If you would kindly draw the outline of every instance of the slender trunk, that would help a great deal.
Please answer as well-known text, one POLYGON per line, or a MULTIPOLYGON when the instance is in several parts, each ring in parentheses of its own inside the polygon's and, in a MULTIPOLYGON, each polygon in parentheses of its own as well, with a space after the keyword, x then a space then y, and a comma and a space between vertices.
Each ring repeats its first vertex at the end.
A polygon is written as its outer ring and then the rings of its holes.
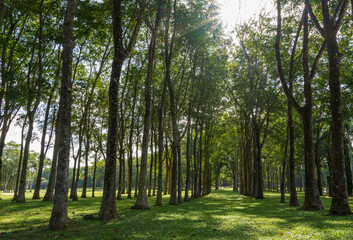
POLYGON ((148 197, 152 196, 151 195, 152 183, 152 179, 153 165, 154 161, 153 146, 153 129, 151 132, 151 133, 150 152, 151 150, 150 159, 150 167, 149 180, 148 197))
POLYGON ((122 200, 121 194, 122 194, 123 177, 123 163, 124 165, 123 157, 124 159, 123 152, 123 147, 121 144, 119 152, 119 168, 118 185, 118 191, 117 195, 116 200, 122 200))
MULTIPOLYGON (((155 152, 154 161, 154 176, 153 180, 154 178, 153 188, 153 192, 152 196, 156 196, 156 191, 155 193, 156 188, 157 172, 156 174, 157 168, 157 150, 158 152, 157 147, 157 139, 156 139, 155 140, 155 149, 154 154, 155 152)), ((156 137, 155 135, 155 139, 156 137)))
POLYGON ((95 197, 95 193, 96 179, 97 162, 97 158, 98 150, 95 149, 94 165, 93 166, 94 169, 93 170, 92 188, 92 197, 95 197))
POLYGON ((256 175, 257 173, 256 179, 257 179, 255 187, 255 198, 258 199, 264 199, 263 192, 263 187, 262 170, 261 153, 262 148, 260 140, 260 130, 261 130, 258 123, 255 123, 255 140, 256 156, 255 154, 257 164, 257 168, 256 175))
POLYGON ((136 209, 149 209, 147 198, 146 189, 147 184, 146 183, 147 168, 148 146, 149 137, 151 126, 151 90, 154 60, 155 49, 157 36, 158 35, 159 25, 162 18, 162 14, 164 5, 162 0, 158 0, 158 6, 155 25, 153 30, 151 40, 148 51, 148 59, 147 74, 145 84, 145 108, 144 125, 142 147, 141 166, 139 182, 139 189, 137 199, 135 205, 131 208, 136 209))
POLYGON ((55 127, 55 134, 54 145, 52 161, 51 170, 46 193, 43 199, 43 201, 53 201, 54 197, 54 192, 56 176, 56 172, 58 159, 58 154, 59 128, 59 117, 58 115, 56 120, 53 119, 53 125, 55 121, 56 122, 55 127))
POLYGON ((298 200, 296 187, 295 172, 295 152, 294 131, 294 125, 293 120, 292 107, 290 103, 288 101, 288 117, 289 137, 289 145, 290 149, 289 160, 289 177, 289 182, 290 188, 289 186, 290 192, 290 199, 289 206, 299 206, 299 202, 298 200))
POLYGON ((303 108, 303 112, 302 116, 304 129, 305 160, 305 199, 302 208, 304 210, 320 210, 324 208, 322 204, 318 190, 317 183, 315 176, 315 160, 313 155, 314 151, 313 139, 312 116, 312 112, 313 100, 312 95, 311 82, 309 70, 309 52, 308 41, 309 37, 308 24, 308 12, 305 8, 303 16, 304 35, 303 46, 303 61, 304 81, 304 85, 305 105, 303 108))
POLYGON ((193 161, 194 159, 194 164, 193 185, 194 185, 193 196, 192 198, 197 198, 199 197, 198 192, 198 167, 197 148, 198 150, 197 145, 198 131, 197 126, 195 126, 195 130, 194 145, 194 151, 193 155, 194 155, 193 161))
POLYGON ((280 203, 285 203, 285 180, 286 170, 288 150, 289 134, 289 123, 287 126, 286 139, 285 143, 284 156, 282 168, 281 184, 280 188, 281 194, 281 198, 280 203))
POLYGON ((203 150, 202 145, 203 127, 203 123, 201 123, 200 137, 199 142, 199 149, 198 147, 199 153, 198 157, 199 165, 198 163, 199 167, 198 174, 199 174, 198 178, 198 196, 201 197, 202 189, 202 166, 203 150))
POLYGON ((186 171, 186 177, 185 190, 184 201, 186 202, 190 201, 189 196, 190 178, 190 169, 191 165, 190 146, 191 128, 190 127, 191 117, 189 114, 188 119, 187 129, 186 150, 186 164, 187 162, 186 171))
POLYGON ((178 203, 182 203, 183 202, 182 195, 182 171, 181 167, 182 169, 181 162, 181 148, 180 143, 179 141, 178 148, 178 155, 177 153, 178 159, 178 203))
POLYGON ((316 171, 317 175, 317 180, 318 188, 320 196, 324 195, 323 194, 322 185, 321 177, 322 179, 321 172, 321 161, 320 157, 319 148, 320 143, 319 141, 321 126, 322 125, 318 124, 316 134, 315 154, 316 171))
POLYGON ((19 190, 15 200, 19 203, 23 203, 26 202, 25 195, 26 190, 27 170, 29 155, 29 151, 30 143, 32 138, 34 119, 34 113, 31 114, 27 116, 29 121, 27 134, 25 144, 23 156, 21 172, 19 186, 19 190))
MULTIPOLYGON (((138 149, 139 136, 138 133, 139 132, 137 128, 136 141, 136 172, 135 187, 135 191, 134 196, 136 199, 138 192, 138 186, 139 172, 139 168, 138 151, 139 147, 138 149)), ((138 123, 137 126, 138 128, 138 123)))
MULTIPOLYGON (((158 167, 158 185, 156 202, 155 206, 162 206, 162 191, 163 185, 162 187, 163 177, 163 127, 163 118, 164 106, 166 91, 166 80, 164 80, 163 83, 162 93, 160 105, 158 115, 158 151, 159 149, 158 158, 158 162, 159 160, 158 167)), ((167 152, 166 154, 166 163, 167 161, 167 152)), ((166 188, 166 183, 165 185, 165 190, 166 188)))
POLYGON ((117 127, 118 119, 118 108, 119 100, 118 102, 119 83, 124 60, 131 51, 135 44, 146 6, 146 0, 142 1, 138 17, 137 18, 135 27, 127 48, 125 49, 123 45, 122 14, 122 0, 113 1, 113 8, 112 13, 113 25, 114 55, 109 90, 109 107, 107 148, 104 180, 103 195, 99 215, 99 219, 107 220, 117 218, 118 216, 116 206, 115 191, 116 193, 116 157, 118 126, 117 127))
POLYGON ((18 187, 19 181, 21 170, 23 155, 24 136, 25 127, 27 122, 27 116, 26 116, 22 127, 21 136, 21 144, 20 157, 18 166, 17 170, 16 181, 14 192, 14 195, 13 200, 16 200, 17 195, 18 191, 18 187))
POLYGON ((60 95, 59 111, 58 116, 59 133, 58 140, 58 168, 54 199, 53 204, 53 208, 49 224, 49 228, 52 230, 60 230, 68 227, 70 220, 68 217, 67 200, 68 195, 69 179, 70 142, 71 131, 72 85, 71 81, 72 69, 72 53, 74 45, 73 32, 73 25, 76 6, 76 0, 68 0, 68 3, 63 26, 64 37, 63 48, 62 80, 60 95))
POLYGON ((134 88, 133 100, 132 107, 132 112, 130 129, 129 144, 129 150, 128 169, 128 195, 127 197, 128 199, 132 197, 131 195, 132 189, 132 175, 133 155, 133 138, 135 119, 135 109, 137 97, 138 78, 136 78, 134 88))
MULTIPOLYGON (((88 127, 85 128, 87 129, 85 130, 86 134, 85 155, 85 160, 84 177, 83 186, 82 191, 81 198, 86 198, 87 194, 87 190, 88 172, 88 162, 90 146, 90 135, 88 127)), ((90 126, 89 125, 89 121, 88 119, 87 126, 90 126)))
POLYGON ((36 181, 36 185, 35 190, 33 195, 33 199, 40 199, 40 194, 39 196, 40 190, 41 180, 42 176, 42 172, 44 163, 45 153, 45 142, 47 127, 48 123, 50 106, 53 94, 52 93, 48 100, 46 107, 45 119, 44 120, 42 133, 41 146, 39 161, 38 173, 37 176, 36 181))
POLYGON ((166 158, 166 171, 165 182, 164 186, 165 186, 163 195, 167 195, 169 187, 169 154, 167 142, 165 146, 166 150, 165 152, 166 158))

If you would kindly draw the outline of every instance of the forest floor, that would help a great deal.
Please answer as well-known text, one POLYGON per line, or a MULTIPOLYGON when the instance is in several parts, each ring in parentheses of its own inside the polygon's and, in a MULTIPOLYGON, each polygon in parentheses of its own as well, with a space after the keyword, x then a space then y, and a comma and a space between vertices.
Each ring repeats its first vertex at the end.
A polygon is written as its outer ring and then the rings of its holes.
MULTIPOLYGON (((228 189, 222 189, 213 192, 208 196, 186 202, 174 207, 168 204, 169 196, 164 196, 163 207, 154 206, 155 197, 149 197, 150 210, 131 210, 136 199, 126 199, 127 195, 123 195, 124 200, 116 202, 120 219, 108 221, 102 221, 97 219, 87 220, 82 217, 88 214, 92 214, 97 217, 100 205, 102 192, 97 192, 98 197, 82 199, 76 202, 69 200, 69 216, 71 220, 69 229, 62 231, 48 231, 48 224, 51 212, 52 203, 44 202, 37 200, 31 200, 31 193, 27 194, 28 200, 25 204, 11 203, 12 195, 0 193, 0 239, 107 239, 111 240, 116 239, 353 239, 353 216, 335 217, 327 215, 331 200, 328 196, 321 197, 326 210, 312 212, 306 211, 299 211, 294 207, 288 207, 289 198, 287 194, 285 204, 279 203, 280 193, 265 192, 265 199, 259 200, 243 196, 228 189)), ((299 192, 300 203, 304 202, 304 194, 299 192)), ((353 199, 351 199, 351 206, 353 206, 353 199)))

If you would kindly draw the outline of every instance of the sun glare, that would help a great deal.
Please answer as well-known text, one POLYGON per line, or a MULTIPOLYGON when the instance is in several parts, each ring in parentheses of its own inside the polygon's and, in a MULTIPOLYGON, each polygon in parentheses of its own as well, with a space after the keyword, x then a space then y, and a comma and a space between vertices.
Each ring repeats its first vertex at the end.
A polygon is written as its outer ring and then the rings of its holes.
POLYGON ((219 17, 227 31, 232 31, 237 24, 241 24, 247 21, 261 11, 265 11, 268 12, 274 9, 273 1, 267 0, 217 0, 220 7, 219 13, 219 17))

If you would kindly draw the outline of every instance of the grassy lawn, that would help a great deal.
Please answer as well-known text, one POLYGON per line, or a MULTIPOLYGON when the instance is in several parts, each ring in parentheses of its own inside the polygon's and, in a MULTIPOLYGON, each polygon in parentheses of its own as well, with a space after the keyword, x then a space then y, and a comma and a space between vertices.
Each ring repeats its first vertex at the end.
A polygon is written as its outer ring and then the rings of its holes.
MULTIPOLYGON (((129 200, 123 195, 124 201, 117 201, 118 213, 123 217, 113 221, 87 220, 82 217, 88 214, 98 215, 102 192, 97 192, 98 197, 94 198, 80 199, 76 202, 69 201, 69 216, 71 220, 70 228, 65 231, 52 232, 48 230, 48 224, 51 212, 52 203, 43 202, 38 200, 30 200, 32 194, 28 193, 28 199, 26 204, 11 203, 11 195, 0 194, 0 222, 0 239, 129 239, 353 239, 353 216, 339 217, 328 216, 328 211, 331 199, 327 197, 322 198, 325 210, 313 212, 299 211, 292 207, 288 207, 289 197, 284 205, 279 203, 280 193, 265 192, 265 200, 255 200, 251 198, 245 197, 233 192, 229 189, 222 189, 209 195, 178 206, 172 206, 168 205, 169 196, 164 196, 163 207, 154 207, 155 197, 149 198, 150 210, 145 211, 129 209, 134 203, 134 199, 129 200)), ((304 193, 299 193, 300 202, 303 202, 304 193)))

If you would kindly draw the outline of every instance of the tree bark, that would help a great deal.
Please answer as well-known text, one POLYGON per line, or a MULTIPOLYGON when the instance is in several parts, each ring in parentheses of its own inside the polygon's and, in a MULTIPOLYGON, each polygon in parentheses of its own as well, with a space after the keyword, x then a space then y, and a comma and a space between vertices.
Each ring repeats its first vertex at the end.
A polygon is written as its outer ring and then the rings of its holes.
POLYGON ((95 155, 94 159, 93 172, 92 187, 92 198, 95 197, 95 192, 96 182, 96 178, 97 162, 97 157, 98 151, 95 147, 95 155))
POLYGON ((58 115, 56 120, 53 119, 53 125, 55 121, 55 132, 54 147, 53 152, 52 163, 51 168, 50 175, 47 188, 46 193, 43 199, 43 201, 53 201, 54 197, 54 191, 56 178, 56 174, 58 155, 58 146, 59 136, 59 117, 58 115))
POLYGON ((147 198, 146 190, 147 182, 146 184, 147 171, 147 167, 148 147, 149 137, 151 126, 151 90, 153 70, 155 50, 156 43, 160 22, 162 18, 162 10, 164 6, 163 1, 159 0, 158 3, 158 7, 156 15, 156 19, 148 51, 148 59, 147 74, 145 84, 145 107, 144 126, 142 146, 141 167, 140 169, 139 188, 137 199, 135 205, 131 208, 136 209, 149 209, 147 198))
POLYGON ((289 206, 299 206, 299 202, 298 200, 296 188, 295 173, 295 152, 294 131, 294 127, 293 120, 292 107, 290 103, 288 101, 288 112, 289 142, 290 151, 289 158, 289 179, 290 199, 289 206))
POLYGON ((45 117, 43 125, 41 144, 41 147, 39 161, 38 172, 36 180, 36 184, 34 193, 32 199, 40 199, 40 191, 42 172, 44 163, 45 155, 45 141, 47 128, 49 115, 50 106, 53 94, 49 97, 46 107, 46 110, 45 117))
POLYGON ((149 179, 148 196, 149 197, 151 196, 152 184, 152 180, 153 166, 154 160, 153 143, 153 130, 151 130, 151 134, 150 149, 151 152, 150 157, 150 168, 149 179))
POLYGON ((99 219, 107 220, 117 218, 118 216, 116 206, 115 192, 116 190, 116 157, 118 126, 117 127, 118 119, 118 89, 123 63, 126 57, 130 54, 132 49, 135 44, 145 10, 146 0, 142 1, 134 30, 129 42, 128 47, 125 49, 123 45, 124 39, 122 27, 122 0, 113 1, 113 8, 112 12, 113 26, 114 54, 111 77, 109 88, 109 108, 108 131, 107 149, 104 181, 103 194, 99 215, 99 219))
POLYGON ((86 198, 87 194, 87 190, 88 172, 88 162, 90 146, 90 142, 91 134, 89 131, 89 127, 88 126, 90 125, 89 118, 88 121, 86 121, 85 131, 86 135, 85 153, 85 160, 84 177, 83 186, 82 191, 81 198, 86 198))
MULTIPOLYGON (((162 184, 163 180, 163 147, 164 149, 163 142, 163 118, 164 106, 166 91, 166 79, 164 79, 163 84, 161 98, 159 110, 158 115, 158 151, 159 149, 158 158, 158 163, 159 161, 158 168, 158 185, 156 202, 155 206, 162 206, 162 192, 163 188, 162 184)), ((167 160, 167 155, 166 157, 166 162, 167 160)), ((166 189, 166 185, 165 183, 165 187, 166 189)))
POLYGON ((136 106, 137 94, 138 78, 136 78, 134 86, 133 100, 132 105, 132 111, 130 128, 129 143, 129 151, 128 170, 128 194, 127 198, 129 199, 133 197, 131 196, 132 188, 132 174, 133 154, 133 137, 135 121, 135 108, 136 106))
POLYGON ((319 124, 317 125, 316 134, 315 153, 315 158, 316 168, 317 178, 318 188, 320 196, 324 195, 323 194, 322 184, 321 177, 322 179, 321 168, 321 161, 319 149, 320 144, 319 140, 321 128, 321 124, 319 124))
POLYGON ((285 180, 287 160, 288 147, 289 137, 289 124, 287 124, 286 139, 285 143, 284 156, 282 168, 281 184, 280 188, 281 194, 281 198, 280 203, 285 203, 285 180))
POLYGON ((331 183, 332 200, 330 210, 330 214, 335 215, 344 215, 351 214, 348 198, 347 186, 345 170, 344 155, 344 119, 342 107, 340 74, 340 68, 341 54, 339 51, 337 39, 337 34, 341 26, 348 7, 348 0, 341 0, 339 7, 338 14, 335 13, 333 18, 330 17, 330 14, 327 0, 322 0, 321 5, 324 27, 321 26, 311 8, 309 0, 305 0, 310 16, 317 29, 325 39, 327 44, 328 59, 329 65, 329 76, 330 98, 331 124, 332 155, 331 164, 332 170, 331 183))
POLYGON ((59 131, 58 132, 58 164, 57 179, 52 212, 49 224, 49 228, 52 230, 60 230, 68 227, 70 220, 68 217, 67 201, 68 197, 69 171, 70 149, 71 124, 72 92, 72 85, 71 80, 72 76, 72 55, 74 44, 73 31, 73 27, 76 5, 76 0, 68 0, 63 27, 64 38, 63 47, 62 81, 60 94, 60 98, 58 118, 59 131))

